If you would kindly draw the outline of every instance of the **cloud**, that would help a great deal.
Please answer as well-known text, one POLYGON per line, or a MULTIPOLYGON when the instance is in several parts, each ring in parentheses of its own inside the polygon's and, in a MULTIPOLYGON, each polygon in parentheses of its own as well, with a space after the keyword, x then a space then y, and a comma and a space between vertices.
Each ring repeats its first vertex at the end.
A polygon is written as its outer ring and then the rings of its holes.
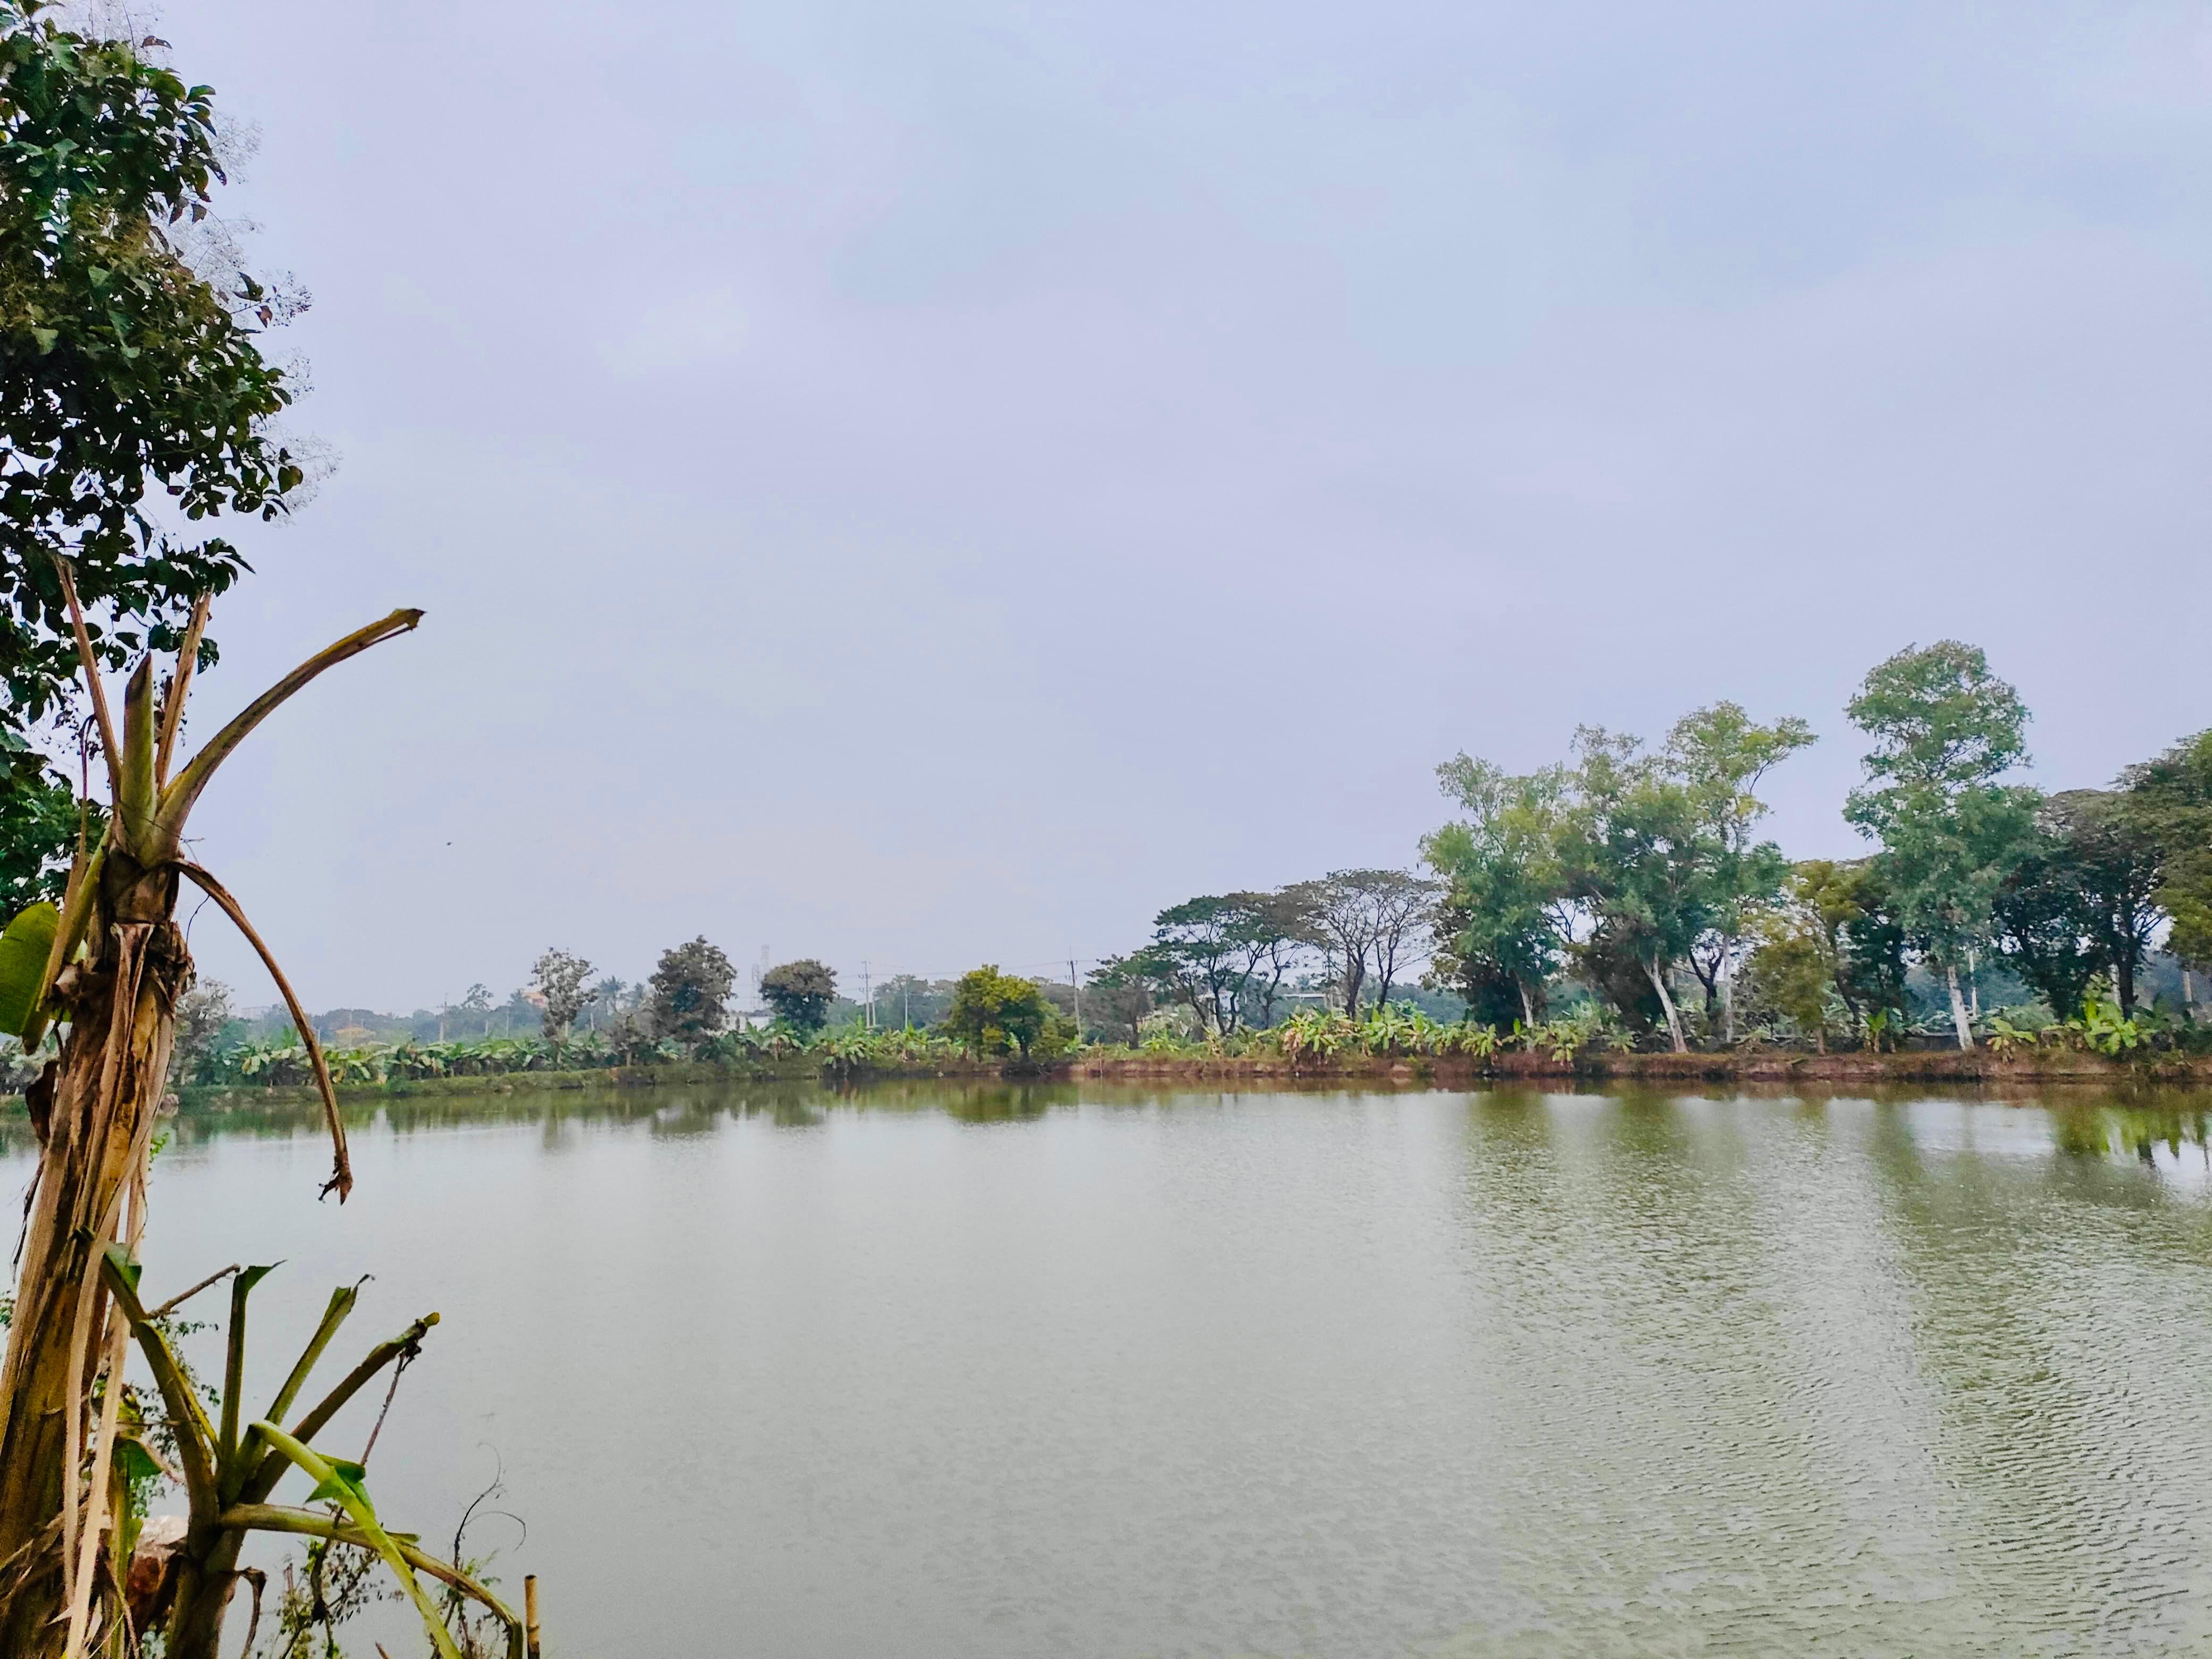
POLYGON ((617 374, 630 378, 690 368, 734 358, 744 348, 747 336, 746 319, 734 291, 726 286, 702 289, 649 307, 635 315, 622 334, 600 344, 600 360, 617 374))

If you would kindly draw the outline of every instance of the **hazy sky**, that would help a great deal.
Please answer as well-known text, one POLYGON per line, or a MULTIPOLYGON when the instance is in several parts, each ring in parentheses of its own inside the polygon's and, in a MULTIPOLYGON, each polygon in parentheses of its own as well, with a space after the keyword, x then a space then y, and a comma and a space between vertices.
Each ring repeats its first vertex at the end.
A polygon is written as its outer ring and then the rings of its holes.
MULTIPOLYGON (((270 725, 201 811, 202 856, 228 878, 313 1004, 427 1005, 482 979, 502 994, 552 943, 635 978, 665 945, 702 932, 742 962, 817 954, 847 974, 1043 967, 1129 947, 1165 902, 1360 864, 1406 863, 1443 811, 1431 769, 1462 746, 1519 768, 1558 757, 1578 720, 1651 733, 1715 698, 1810 718, 1824 740, 1774 778, 1775 833, 1799 855, 1856 848, 1838 811, 1858 754, 1840 708, 1869 665, 1912 641, 1973 640, 2029 698, 2039 780, 2090 784, 2212 718, 2205 668, 2207 438, 2212 435, 2212 12, 2203 4, 958 4, 957 0, 298 4, 173 0, 161 19, 179 67, 262 130, 263 149, 229 205, 263 222, 262 263, 296 271, 316 305, 285 341, 313 363, 301 423, 336 445, 341 470, 292 527, 249 538, 261 571, 225 609, 201 726, 307 649, 399 603, 427 607, 423 629, 333 675, 270 725)), ((267 983, 211 910, 192 934, 204 968, 263 1002, 267 983)))

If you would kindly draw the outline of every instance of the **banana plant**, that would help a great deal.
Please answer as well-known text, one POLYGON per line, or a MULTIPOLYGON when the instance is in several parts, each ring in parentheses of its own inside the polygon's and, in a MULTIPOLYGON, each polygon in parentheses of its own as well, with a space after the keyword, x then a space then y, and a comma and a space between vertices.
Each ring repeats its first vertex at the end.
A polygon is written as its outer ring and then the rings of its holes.
POLYGON ((106 1310, 100 1287, 101 1252, 143 1224, 145 1159, 167 1077, 178 1000, 192 980, 191 961, 173 913, 183 881, 204 890, 260 956, 295 1023, 322 1100, 334 1161, 324 1191, 346 1198, 353 1179, 332 1083, 311 1024, 272 953, 222 882, 185 852, 191 811, 223 763, 267 717, 327 669, 416 626, 422 612, 402 609, 332 643, 268 689, 181 766, 175 765, 188 695, 207 617, 206 599, 195 605, 173 671, 159 687, 151 653, 131 673, 117 720, 66 563, 57 562, 109 785, 109 817, 96 846, 81 838, 60 907, 34 907, 0 933, 0 1025, 34 1054, 52 1025, 65 1026, 58 1049, 25 1097, 41 1155, 21 1237, 15 1304, 0 1370, 0 1654, 73 1658, 86 1582, 99 1571, 93 1550, 78 1543, 102 1536, 109 1495, 98 1476, 87 1486, 83 1472, 91 1382, 99 1370, 106 1310))
POLYGON ((1357 1036, 1358 1028, 1342 1012, 1322 1009, 1300 1009, 1276 1030, 1278 1044, 1294 1067, 1304 1060, 1328 1060, 1357 1036))
POLYGON ((412 1359, 439 1316, 429 1313, 372 1351, 317 1405, 283 1426, 313 1370, 356 1304, 358 1285, 334 1289, 320 1322, 265 1413, 241 1425, 248 1297, 270 1267, 252 1267, 234 1273, 220 1418, 211 1423, 180 1360, 139 1297, 140 1266, 119 1244, 104 1252, 101 1276, 160 1390, 174 1432, 189 1512, 185 1540, 162 1575, 167 1609, 165 1651, 171 1659, 212 1659, 245 1538, 254 1531, 325 1538, 372 1551, 384 1560, 417 1611, 441 1659, 460 1659, 448 1627, 416 1574, 426 1573, 483 1606, 507 1628, 508 1659, 525 1659, 525 1625, 494 1593, 458 1567, 426 1554, 415 1534, 391 1531, 380 1521, 368 1493, 363 1466, 318 1449, 312 1442, 338 1411, 387 1366, 412 1359), (316 1482, 303 1507, 269 1502, 279 1483, 295 1468, 316 1482), (338 1515, 311 1506, 335 1504, 338 1515))
POLYGON ((2087 1050, 2116 1059, 2145 1044, 2149 1036, 2148 1023, 2124 1017, 2118 1005, 2092 998, 2086 1000, 2082 1016, 2067 1022, 2064 1030, 2087 1050))
POLYGON ((1486 1060, 1493 1057, 1498 1048, 1499 1035, 1492 1026, 1470 1023, 1462 1024, 1450 1039, 1452 1046, 1460 1053, 1471 1058, 1486 1060))

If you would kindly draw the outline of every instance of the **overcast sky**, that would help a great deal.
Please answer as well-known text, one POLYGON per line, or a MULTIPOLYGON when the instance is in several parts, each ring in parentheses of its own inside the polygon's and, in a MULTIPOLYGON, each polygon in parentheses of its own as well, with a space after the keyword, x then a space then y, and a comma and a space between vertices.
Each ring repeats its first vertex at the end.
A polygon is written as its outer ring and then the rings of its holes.
MULTIPOLYGON (((259 572, 218 614, 225 663, 205 681, 201 730, 307 649, 400 603, 428 609, 424 628, 332 675, 269 725, 199 812, 203 844, 318 1006, 430 1005, 482 980, 503 994, 550 944, 636 978, 665 945, 702 932, 744 963, 818 954, 846 975, 1022 969, 1128 948, 1164 903, 1363 864, 1406 864, 1443 811, 1431 768, 1462 747, 1520 769, 1559 757, 1578 720, 1653 734, 1705 701, 1810 718, 1823 741, 1774 777, 1774 832, 1799 856, 1856 848, 1838 813, 1859 751, 1840 708, 1869 665, 1912 641, 1969 639, 2027 694, 2040 781, 2085 785, 2208 723, 2206 441, 2212 434, 2211 12, 2203 4, 1547 5, 960 3, 958 0, 299 4, 173 0, 161 18, 178 67, 261 130, 262 149, 228 205, 261 222, 260 262, 297 272, 316 303, 284 341, 313 365, 301 423, 336 446, 341 468, 293 526, 247 538, 259 572)), ((267 983, 212 910, 193 929, 202 967, 260 1003, 267 983)))

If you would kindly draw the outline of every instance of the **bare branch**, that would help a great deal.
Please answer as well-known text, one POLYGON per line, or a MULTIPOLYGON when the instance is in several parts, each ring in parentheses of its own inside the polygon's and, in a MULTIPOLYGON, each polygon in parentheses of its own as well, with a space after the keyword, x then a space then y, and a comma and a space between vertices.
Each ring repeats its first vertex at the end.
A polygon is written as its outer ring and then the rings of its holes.
POLYGON ((208 1276, 148 1313, 145 1317, 149 1320, 157 1320, 167 1315, 190 1298, 228 1276, 241 1271, 240 1264, 234 1263, 208 1276))

